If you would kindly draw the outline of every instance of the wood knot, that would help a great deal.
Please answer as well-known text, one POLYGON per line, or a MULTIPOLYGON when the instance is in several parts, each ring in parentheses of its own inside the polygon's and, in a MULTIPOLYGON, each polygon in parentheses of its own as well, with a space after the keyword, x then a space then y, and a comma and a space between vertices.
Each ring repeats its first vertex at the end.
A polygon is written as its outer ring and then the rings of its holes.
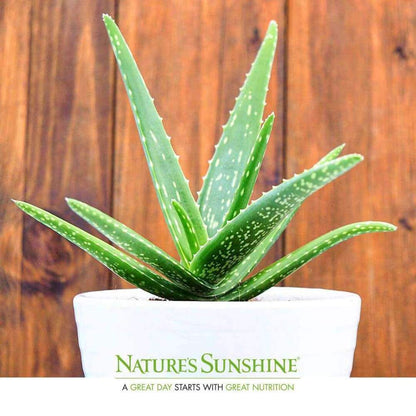
POLYGON ((57 296, 61 295, 65 288, 71 284, 71 280, 75 273, 76 264, 74 252, 77 248, 53 231, 32 219, 25 220, 25 236, 23 245, 24 265, 24 275, 21 284, 21 289, 23 293, 30 295, 40 293, 51 296, 57 296))
POLYGON ((413 231, 413 227, 410 223, 406 217, 402 217, 398 219, 399 224, 403 226, 407 231, 413 231))
POLYGON ((21 285, 21 290, 22 294, 29 295, 35 295, 39 293, 48 296, 59 296, 63 293, 65 288, 69 282, 64 279, 59 275, 50 270, 46 270, 48 277, 40 280, 36 280, 32 281, 28 280, 22 280, 21 285))
POLYGON ((259 44, 260 40, 259 31, 257 27, 254 27, 253 32, 252 30, 252 35, 250 39, 250 43, 255 45, 259 44))
POLYGON ((397 45, 393 52, 393 53, 399 57, 399 59, 404 60, 408 60, 410 56, 405 47, 401 45, 397 45))
POLYGON ((260 35, 259 33, 259 29, 256 27, 254 27, 252 31, 251 35, 248 40, 248 50, 250 51, 257 52, 258 49, 261 43, 260 35))

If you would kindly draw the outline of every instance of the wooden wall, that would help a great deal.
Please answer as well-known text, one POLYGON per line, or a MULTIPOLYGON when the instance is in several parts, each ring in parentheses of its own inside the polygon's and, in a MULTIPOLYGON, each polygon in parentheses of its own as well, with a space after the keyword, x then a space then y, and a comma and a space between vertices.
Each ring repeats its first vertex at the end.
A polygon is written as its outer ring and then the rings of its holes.
POLYGON ((276 111, 277 122, 255 194, 311 165, 334 146, 346 142, 348 151, 365 154, 366 162, 309 199, 268 258, 267 262, 337 226, 358 220, 373 219, 391 221, 399 226, 397 233, 364 236, 336 247, 288 279, 284 284, 355 291, 362 296, 363 305, 354 370, 355 376, 416 376, 416 236, 416 2, 404 0, 233 0, 1 0, 0 11, 0 376, 82 376, 71 298, 78 292, 126 286, 90 257, 18 211, 9 198, 27 200, 83 226, 65 205, 64 196, 70 196, 94 205, 118 218, 174 255, 173 248, 154 193, 128 103, 101 19, 102 11, 115 16, 136 57, 170 135, 193 191, 197 192, 222 126, 271 18, 279 23, 278 56, 273 70, 266 112, 276 111))

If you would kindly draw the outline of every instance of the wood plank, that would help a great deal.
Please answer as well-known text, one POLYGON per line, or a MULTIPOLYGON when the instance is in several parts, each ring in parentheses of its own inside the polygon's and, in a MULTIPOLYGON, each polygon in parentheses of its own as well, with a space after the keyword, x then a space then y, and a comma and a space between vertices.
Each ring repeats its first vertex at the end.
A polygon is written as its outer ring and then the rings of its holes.
POLYGON ((415 376, 414 345, 416 341, 416 311, 414 304, 416 287, 414 279, 415 213, 415 141, 412 135, 414 130, 416 76, 414 55, 410 46, 415 42, 416 26, 416 5, 412 2, 388 1, 326 1, 318 2, 294 0, 289 3, 288 44, 288 97, 287 148, 288 174, 301 171, 312 164, 329 149, 343 142, 347 143, 346 151, 363 153, 366 157, 365 163, 309 199, 297 216, 286 237, 286 251, 290 251, 332 228, 352 221, 372 219, 389 221, 399 225, 399 229, 395 234, 365 236, 343 244, 320 257, 290 279, 290 285, 347 290, 359 293, 363 300, 362 317, 359 331, 354 374, 358 376, 415 376))
POLYGON ((3 59, 0 68, 0 147, 2 154, 0 161, 0 211, 1 215, 0 224, 0 251, 1 255, 0 282, 0 376, 19 376, 18 352, 21 345, 20 318, 20 289, 22 254, 22 240, 23 220, 21 214, 11 202, 11 198, 22 199, 24 192, 24 160, 27 106, 27 93, 29 70, 30 29, 30 3, 23 0, 15 1, 8 0, 0 2, 0 50, 7 59, 3 59))
MULTIPOLYGON (((114 12, 114 2, 109 0, 86 2, 81 0, 67 1, 45 1, 37 0, 33 2, 30 91, 30 105, 26 163, 27 177, 25 199, 83 226, 83 222, 69 211, 63 197, 69 196, 83 200, 105 210, 109 210, 111 205, 112 101, 114 68, 101 15, 103 11, 114 12)), ((25 217, 23 253, 24 257, 22 287, 22 317, 25 338, 20 351, 22 355, 20 375, 43 376, 77 376, 82 374, 80 364, 72 303, 73 296, 79 292, 108 288, 109 272, 92 258, 41 225, 25 217)))
MULTIPOLYGON (((157 107, 176 151, 181 157, 180 161, 195 196, 205 174, 216 143, 221 133, 221 126, 225 121, 254 58, 270 19, 277 19, 282 34, 284 30, 284 2, 258 1, 254 2, 210 1, 191 2, 175 1, 155 1, 146 4, 121 0, 119 7, 119 24, 134 54, 157 107)), ((155 194, 121 78, 117 75, 117 97, 114 216, 135 229, 171 254, 177 257, 155 194)), ((283 59, 284 46, 282 41, 279 45, 279 60, 273 71, 266 115, 272 111, 277 112, 277 122, 256 193, 270 188, 272 182, 279 182, 282 170, 282 142, 283 59)), ((115 287, 129 287, 117 279, 112 282, 115 287)), ((271 255, 276 258, 277 248, 271 255)))

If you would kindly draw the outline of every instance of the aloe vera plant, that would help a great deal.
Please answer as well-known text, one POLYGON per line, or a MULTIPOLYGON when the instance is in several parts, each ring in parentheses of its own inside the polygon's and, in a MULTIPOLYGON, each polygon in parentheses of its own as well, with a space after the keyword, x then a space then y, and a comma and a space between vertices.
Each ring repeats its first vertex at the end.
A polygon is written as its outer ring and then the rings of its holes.
POLYGON ((278 260, 253 276, 247 277, 281 235, 305 199, 319 189, 354 167, 363 159, 361 155, 353 154, 341 157, 342 145, 331 151, 312 167, 272 188, 255 201, 249 202, 275 119, 271 113, 262 124, 265 101, 277 40, 277 24, 272 21, 249 73, 237 99, 211 161, 197 202, 193 197, 163 124, 132 55, 119 29, 110 16, 103 15, 104 21, 129 98, 149 168, 163 213, 180 257, 180 261, 173 258, 139 234, 97 209, 75 199, 66 199, 71 209, 124 251, 120 250, 51 214, 26 202, 14 201, 19 208, 93 256, 112 271, 129 282, 153 294, 170 300, 229 301, 249 300, 281 281, 315 257, 337 244, 350 238, 364 233, 393 231, 397 227, 383 222, 360 222, 341 227, 322 236, 278 260))

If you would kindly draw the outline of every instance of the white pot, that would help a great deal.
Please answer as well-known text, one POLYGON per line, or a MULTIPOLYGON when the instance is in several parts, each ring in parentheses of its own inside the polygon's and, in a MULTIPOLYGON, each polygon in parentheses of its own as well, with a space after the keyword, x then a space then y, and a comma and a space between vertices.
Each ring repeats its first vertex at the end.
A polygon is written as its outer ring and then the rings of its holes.
POLYGON ((360 297, 352 293, 319 289, 289 288, 271 288, 254 301, 246 302, 192 302, 155 300, 152 296, 139 289, 128 289, 91 292, 77 295, 74 300, 75 315, 85 376, 136 377, 230 377, 246 378, 283 377, 294 378, 306 376, 349 376, 352 368, 361 303, 360 297), (145 359, 155 359, 148 361, 148 369, 145 368, 145 359), (219 359, 217 369, 215 365, 215 359, 219 359), (236 365, 231 366, 229 359, 236 365), (139 364, 134 368, 137 359, 139 364))

